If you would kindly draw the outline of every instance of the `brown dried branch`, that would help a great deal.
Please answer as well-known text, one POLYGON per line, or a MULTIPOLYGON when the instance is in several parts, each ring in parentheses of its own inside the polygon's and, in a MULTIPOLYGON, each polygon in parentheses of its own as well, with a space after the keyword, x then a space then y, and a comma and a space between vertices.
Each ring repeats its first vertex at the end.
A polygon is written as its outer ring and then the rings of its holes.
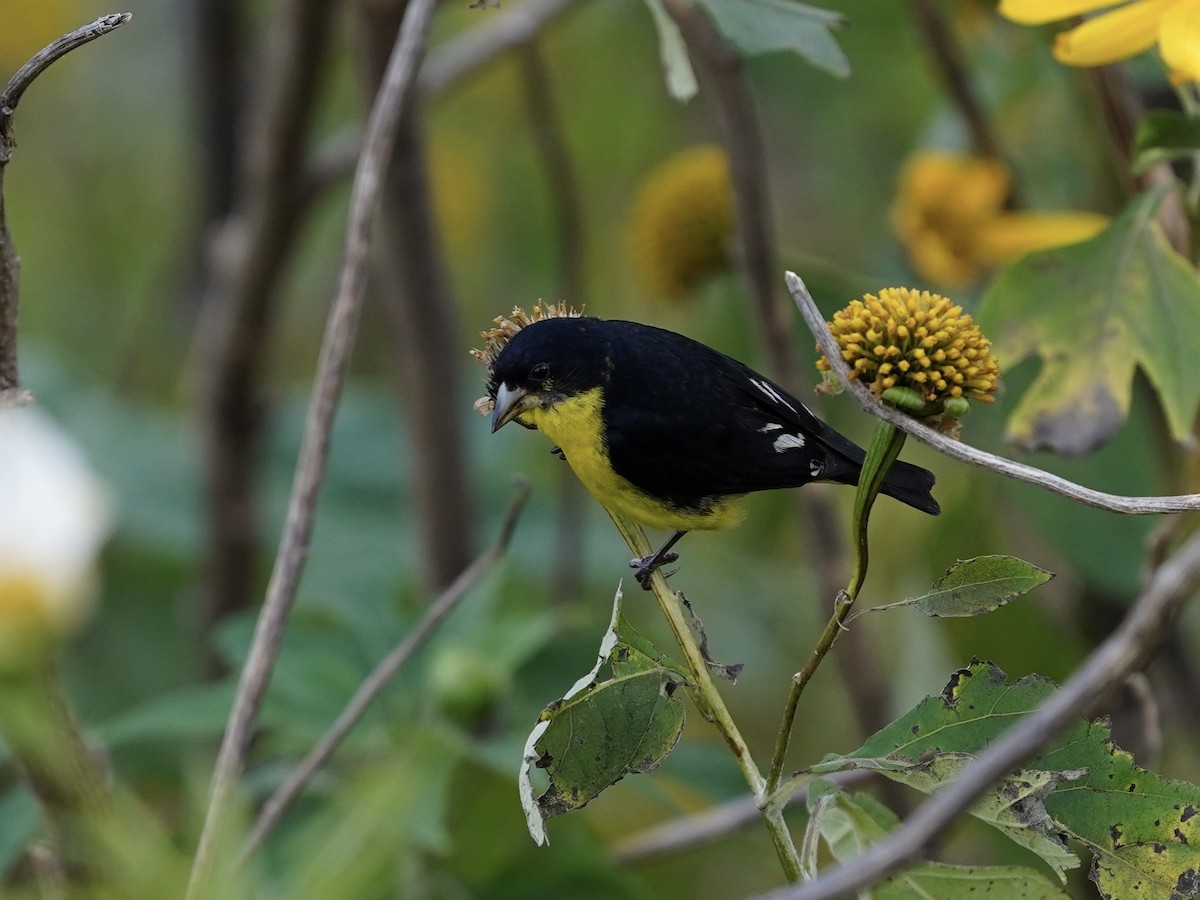
POLYGON ((293 605, 312 537, 317 501, 328 457, 334 417, 354 341, 366 283, 372 220, 379 199, 399 120, 413 99, 413 86, 435 7, 435 0, 411 0, 369 119, 364 147, 351 193, 342 265, 325 332, 299 458, 275 565, 239 684, 213 776, 207 813, 189 884, 189 897, 197 897, 215 863, 216 841, 242 773, 249 744, 276 661, 288 616, 293 605))
POLYGON ((18 391, 20 384, 17 345, 19 294, 19 261, 12 238, 7 226, 4 202, 4 171, 11 159, 15 141, 13 133, 13 117, 19 101, 32 82, 54 62, 73 50, 120 27, 132 19, 132 13, 117 13, 103 16, 90 23, 62 36, 38 52, 15 73, 0 93, 0 404, 28 402, 18 391))
POLYGON ((304 154, 335 5, 321 0, 285 0, 270 31, 262 75, 263 90, 254 104, 236 207, 212 238, 198 333, 201 435, 205 443, 205 480, 209 512, 206 563, 197 617, 202 634, 225 613, 248 606, 253 600, 261 541, 256 478, 265 405, 262 384, 264 358, 269 347, 278 282, 302 220, 296 198, 304 169, 304 154))
MULTIPOLYGON (((376 292, 386 315, 412 459, 408 474, 413 501, 411 515, 418 534, 420 582, 425 590, 433 593, 449 584, 470 560, 474 541, 474 520, 462 418, 446 411, 466 407, 462 367, 446 363, 461 356, 461 329, 434 217, 419 105, 414 103, 401 118, 386 178, 379 215, 379 238, 372 262, 372 274, 382 290, 376 292)), ((365 86, 372 95, 377 88, 406 4, 405 0, 365 0, 356 4, 359 38, 365 64, 365 86)))

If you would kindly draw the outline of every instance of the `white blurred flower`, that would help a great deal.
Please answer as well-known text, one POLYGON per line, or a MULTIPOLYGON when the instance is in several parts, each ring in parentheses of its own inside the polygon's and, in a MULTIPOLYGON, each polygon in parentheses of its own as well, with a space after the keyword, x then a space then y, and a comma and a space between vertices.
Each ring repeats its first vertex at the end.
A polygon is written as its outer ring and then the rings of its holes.
POLYGON ((90 470, 79 447, 47 417, 32 407, 0 408, 0 668, 41 656, 55 641, 82 621, 90 609, 95 559, 109 527, 109 498, 101 482, 90 470))

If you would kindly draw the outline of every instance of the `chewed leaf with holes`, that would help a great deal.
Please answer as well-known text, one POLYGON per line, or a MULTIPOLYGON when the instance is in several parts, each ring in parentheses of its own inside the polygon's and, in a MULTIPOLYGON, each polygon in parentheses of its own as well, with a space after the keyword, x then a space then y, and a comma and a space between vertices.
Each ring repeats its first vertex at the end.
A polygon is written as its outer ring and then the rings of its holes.
MULTIPOLYGON (((945 900, 991 897, 1002 897, 1008 900, 1065 900, 1068 895, 1041 874, 1031 869, 1017 866, 965 866, 923 861, 905 869, 872 887, 871 896, 883 900, 923 900, 934 897, 945 900)), ((894 814, 867 795, 849 795, 838 792, 809 791, 810 818, 801 862, 810 877, 815 875, 815 850, 818 840, 825 843, 836 861, 846 863, 898 827, 899 823, 894 814)))
POLYGON ((596 665, 559 700, 546 707, 527 741, 518 783, 530 833, 539 844, 546 844, 545 819, 581 807, 626 775, 653 771, 676 745, 684 724, 684 707, 674 694, 687 680, 679 666, 659 652, 624 620, 620 613, 621 593, 618 589, 610 626, 601 644, 596 665), (530 766, 543 770, 548 779, 548 786, 535 798, 530 766))
POLYGON ((1155 218, 1166 189, 1154 189, 1137 198, 1105 231, 1086 242, 1031 254, 1001 273, 982 300, 979 318, 1001 363, 1009 368, 1034 353, 1042 359, 1042 370, 1024 394, 1008 423, 1010 438, 1028 449, 1048 449, 1070 456, 1081 456, 1110 439, 1129 411, 1134 370, 1140 367, 1157 393, 1173 437, 1181 441, 1188 439, 1200 399, 1200 367, 1195 366, 1195 348, 1200 345, 1200 277, 1194 267, 1171 247, 1155 218))
MULTIPOLYGON (((1061 838, 1080 841, 1093 855, 1091 876, 1105 897, 1200 897, 1200 788, 1185 782, 1167 780, 1136 766, 1130 756, 1113 744, 1107 724, 1079 721, 1043 754, 996 787, 972 812, 1035 852, 1060 874, 1072 862, 1061 838)), ((828 757, 812 770, 821 773, 864 767, 932 793, 1056 690, 1054 683, 1035 675, 1009 683, 1002 671, 989 663, 976 662, 955 673, 940 695, 927 698, 907 714, 874 735, 852 754, 828 757)))

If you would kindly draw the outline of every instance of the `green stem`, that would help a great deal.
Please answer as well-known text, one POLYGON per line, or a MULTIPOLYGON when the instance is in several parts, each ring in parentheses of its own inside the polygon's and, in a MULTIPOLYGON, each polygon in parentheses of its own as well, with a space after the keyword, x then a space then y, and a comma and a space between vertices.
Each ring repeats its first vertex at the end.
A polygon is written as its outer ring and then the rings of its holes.
POLYGON ((881 419, 875 429, 870 447, 860 475, 854 510, 855 553, 853 569, 847 586, 835 599, 833 612, 803 668, 793 676, 776 741, 766 784, 768 807, 775 807, 781 804, 777 794, 781 779, 799 700, 823 660, 846 628, 845 621, 864 583, 868 566, 868 524, 870 511, 890 468, 902 449, 907 435, 881 419))
POLYGON ((49 663, 0 675, 0 735, 41 808, 50 834, 54 867, 86 881, 102 876, 106 868, 97 840, 112 812, 106 769, 89 751, 68 703, 56 666, 49 663))
MULTIPOLYGON (((732 752, 756 800, 763 809, 764 817, 786 877, 793 883, 800 880, 799 856, 783 818, 781 808, 766 808, 766 783, 710 674, 708 666, 685 617, 680 601, 671 590, 661 572, 656 571, 651 578, 651 588, 680 648, 693 683, 692 696, 701 715, 715 726, 732 752)), ((610 517, 634 554, 644 558, 653 551, 642 527, 609 509, 610 517)))

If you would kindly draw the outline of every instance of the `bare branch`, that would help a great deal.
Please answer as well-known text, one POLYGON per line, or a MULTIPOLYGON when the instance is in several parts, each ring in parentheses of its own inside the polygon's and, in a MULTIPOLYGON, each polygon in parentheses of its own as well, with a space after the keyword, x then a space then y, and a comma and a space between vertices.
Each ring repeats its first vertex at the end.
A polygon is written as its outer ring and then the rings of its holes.
POLYGON ((253 603, 262 540, 256 481, 266 404, 261 383, 273 325, 279 280, 298 233, 303 211, 297 201, 304 170, 305 150, 330 34, 334 5, 324 0, 288 0, 282 4, 267 38, 261 74, 262 85, 248 116, 249 129, 234 208, 210 240, 196 341, 200 428, 205 445, 204 470, 209 517, 205 568, 196 616, 202 634, 216 619, 253 603))
MULTIPOLYGON (((62 36, 38 52, 15 73, 0 94, 0 133, 7 134, 8 124, 24 92, 35 79, 53 63, 73 50, 109 33, 132 20, 132 13, 125 12, 103 16, 62 36)), ((7 162, 6 158, 0 155, 0 162, 7 162)))
POLYGON ((526 0, 495 15, 487 23, 445 42, 431 54, 418 79, 418 88, 422 95, 437 93, 455 86, 465 78, 477 72, 500 55, 533 39, 542 28, 569 8, 575 0, 526 0))
POLYGON ((13 115, 22 95, 34 80, 54 62, 73 50, 124 25, 132 18, 132 13, 119 13, 104 16, 61 37, 37 53, 17 71, 0 93, 0 404, 18 404, 22 402, 17 392, 20 385, 17 348, 19 285, 19 260, 7 225, 4 202, 4 170, 11 158, 15 142, 12 131, 13 115))
POLYGON ((1089 656, 1070 679, 1040 707, 1024 719, 963 770, 960 776, 921 806, 897 831, 851 862, 833 868, 812 883, 768 894, 769 900, 828 900, 854 895, 857 891, 886 877, 923 853, 955 820, 996 782, 1047 746, 1098 701, 1124 682, 1127 676, 1145 663, 1148 649, 1157 645, 1180 607, 1200 585, 1200 534, 1186 542, 1155 574, 1117 630, 1089 656))
POLYGON ((884 420, 937 450, 953 458, 1007 477, 1039 486, 1088 506, 1131 515, 1147 515, 1186 512, 1200 509, 1200 494, 1142 497, 1133 497, 1111 494, 1087 488, 1038 468, 1013 461, 972 447, 936 431, 880 401, 861 382, 848 378, 849 370, 825 321, 803 282, 795 273, 786 272, 786 281, 801 314, 841 382, 868 413, 884 420))
MULTIPOLYGON (((621 864, 639 863, 676 853, 685 852, 716 841, 732 833, 761 820, 762 814, 755 797, 742 797, 692 815, 669 821, 623 838, 611 848, 610 855, 614 862, 621 864)), ((843 789, 859 785, 878 776, 863 769, 823 776, 843 789)), ((807 786, 790 794, 782 809, 799 805, 807 800, 807 786)))
POLYGON ((523 478, 517 481, 517 493, 505 514, 499 534, 493 544, 473 561, 430 605, 419 623, 375 668, 361 684, 332 725, 265 803, 242 852, 243 860, 251 855, 262 843, 319 769, 328 761, 369 707, 399 670, 430 637, 463 597, 506 553, 518 518, 529 496, 530 486, 523 478))
POLYGON ((415 77, 427 40, 436 0, 414 0, 409 4, 386 73, 369 118, 364 146, 351 194, 343 261, 328 320, 285 523, 273 571, 216 763, 204 827, 193 866, 188 896, 196 898, 215 862, 216 841, 244 767, 246 753, 277 657, 286 622, 295 598, 311 541, 318 496, 324 477, 334 418, 356 332, 365 288, 372 223, 399 119, 412 100, 415 77))

